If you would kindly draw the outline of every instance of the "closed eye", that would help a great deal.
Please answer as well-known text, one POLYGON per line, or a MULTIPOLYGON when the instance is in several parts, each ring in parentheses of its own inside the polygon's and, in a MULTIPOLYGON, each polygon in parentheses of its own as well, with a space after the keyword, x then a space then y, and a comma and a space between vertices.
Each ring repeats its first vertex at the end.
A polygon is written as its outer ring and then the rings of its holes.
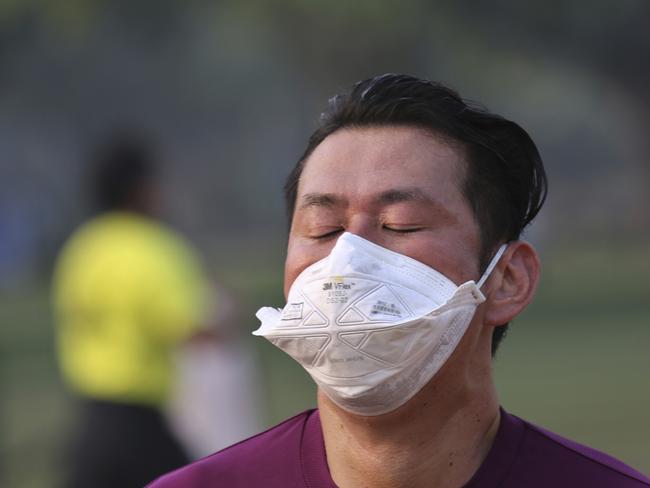
POLYGON ((338 234, 344 230, 342 228, 338 228, 333 230, 332 230, 323 234, 321 234, 310 236, 314 239, 326 239, 330 237, 332 237, 338 234))
POLYGON ((383 225, 383 228, 388 231, 397 233, 402 234, 411 233, 419 231, 423 229, 423 227, 403 227, 387 225, 383 225))

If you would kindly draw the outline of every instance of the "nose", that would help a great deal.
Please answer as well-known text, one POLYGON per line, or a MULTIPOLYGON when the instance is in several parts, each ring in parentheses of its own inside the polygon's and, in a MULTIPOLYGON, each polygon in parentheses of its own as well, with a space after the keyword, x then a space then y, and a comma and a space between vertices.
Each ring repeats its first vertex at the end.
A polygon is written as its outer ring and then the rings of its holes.
POLYGON ((345 227, 345 231, 354 234, 378 245, 383 245, 381 240, 382 238, 379 227, 375 218, 367 214, 357 214, 351 217, 350 217, 345 227))

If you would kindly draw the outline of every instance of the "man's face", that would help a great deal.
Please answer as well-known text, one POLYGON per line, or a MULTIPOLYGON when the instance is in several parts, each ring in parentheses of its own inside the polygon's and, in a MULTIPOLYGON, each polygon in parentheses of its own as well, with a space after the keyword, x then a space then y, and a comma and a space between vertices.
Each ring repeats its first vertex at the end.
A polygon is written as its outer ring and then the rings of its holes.
POLYGON ((441 272, 457 284, 478 278, 479 230, 471 209, 460 191, 465 166, 461 159, 462 154, 442 139, 418 128, 399 126, 341 129, 328 137, 316 148, 307 161, 299 182, 294 216, 289 237, 284 286, 285 296, 296 278, 306 267, 327 256, 343 231, 351 232, 377 244, 415 259, 441 272))

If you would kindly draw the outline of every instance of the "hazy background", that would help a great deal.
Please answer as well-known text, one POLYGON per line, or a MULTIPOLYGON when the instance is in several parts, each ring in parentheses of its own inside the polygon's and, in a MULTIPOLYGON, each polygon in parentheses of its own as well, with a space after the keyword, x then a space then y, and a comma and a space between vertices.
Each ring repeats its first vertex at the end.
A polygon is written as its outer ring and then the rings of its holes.
POLYGON ((203 254, 212 276, 238 293, 244 309, 241 333, 256 355, 262 380, 262 425, 268 425, 313 404, 313 386, 300 367, 249 332, 258 326, 253 312, 261 305, 282 306, 281 281, 286 228, 280 192, 283 180, 301 152, 328 98, 357 80, 383 72, 403 72, 442 81, 526 127, 541 148, 550 180, 549 202, 528 237, 539 247, 545 269, 537 301, 513 326, 495 364, 503 405, 515 414, 613 454, 646 473, 650 472, 650 149, 650 3, 646 0, 548 2, 539 0, 346 2, 314 0, 240 1, 155 0, 0 0, 0 317, 1 377, 0 486, 15 487, 53 487, 59 475, 57 458, 65 427, 74 421, 56 369, 48 286, 54 257, 68 234, 91 212, 83 186, 88 148, 113 130, 128 127, 143 129, 153 136, 163 157, 168 220, 190 237, 203 254))

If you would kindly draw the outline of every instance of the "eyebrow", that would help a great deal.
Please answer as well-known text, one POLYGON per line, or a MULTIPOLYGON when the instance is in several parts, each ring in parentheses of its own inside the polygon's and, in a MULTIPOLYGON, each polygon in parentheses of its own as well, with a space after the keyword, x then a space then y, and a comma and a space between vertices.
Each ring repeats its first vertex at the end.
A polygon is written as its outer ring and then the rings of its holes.
POLYGON ((420 188, 414 187, 407 187, 405 188, 400 188, 388 190, 380 194, 377 199, 380 203, 385 204, 397 203, 414 201, 418 201, 436 204, 434 199, 424 193, 420 188))
POLYGON ((300 207, 302 209, 313 206, 316 207, 331 207, 343 204, 343 199, 335 194, 331 193, 311 193, 303 195, 302 200, 300 207))
MULTIPOLYGON (((438 202, 420 189, 416 187, 406 187, 387 190, 379 194, 374 200, 383 205, 405 202, 417 201, 429 203, 439 206, 438 202)), ((302 201, 300 207, 302 209, 309 207, 328 207, 341 206, 345 204, 345 199, 339 195, 332 193, 320 193, 316 192, 305 194, 301 199, 302 201)))

